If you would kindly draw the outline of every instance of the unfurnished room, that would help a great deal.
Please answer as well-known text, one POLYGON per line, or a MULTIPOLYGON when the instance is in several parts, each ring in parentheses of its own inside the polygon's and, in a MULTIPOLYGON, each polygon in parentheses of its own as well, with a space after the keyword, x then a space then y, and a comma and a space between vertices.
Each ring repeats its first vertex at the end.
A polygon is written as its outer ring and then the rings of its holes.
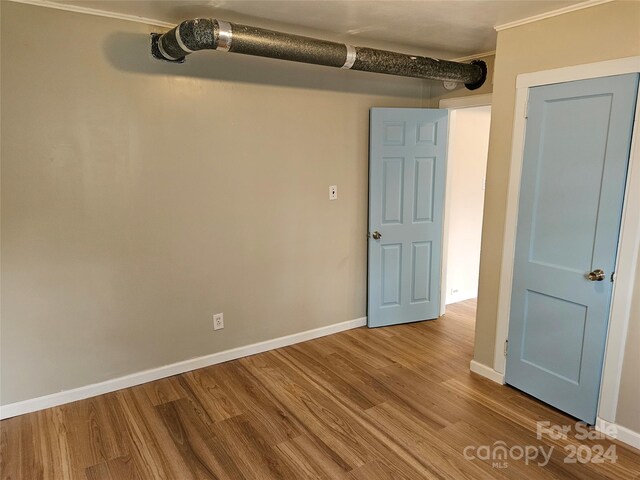
POLYGON ((268 480, 640 479, 640 0, 0 0, 0 480, 268 480))

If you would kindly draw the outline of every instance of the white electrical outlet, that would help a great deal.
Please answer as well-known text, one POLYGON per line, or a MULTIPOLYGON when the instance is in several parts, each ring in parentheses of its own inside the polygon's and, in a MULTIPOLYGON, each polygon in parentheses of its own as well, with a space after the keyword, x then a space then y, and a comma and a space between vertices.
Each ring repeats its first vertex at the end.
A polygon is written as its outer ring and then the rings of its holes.
POLYGON ((329 186, 329 200, 336 200, 337 198, 337 185, 333 185, 329 186))
POLYGON ((213 314, 213 324, 214 330, 224 329, 224 322, 223 313, 213 314))

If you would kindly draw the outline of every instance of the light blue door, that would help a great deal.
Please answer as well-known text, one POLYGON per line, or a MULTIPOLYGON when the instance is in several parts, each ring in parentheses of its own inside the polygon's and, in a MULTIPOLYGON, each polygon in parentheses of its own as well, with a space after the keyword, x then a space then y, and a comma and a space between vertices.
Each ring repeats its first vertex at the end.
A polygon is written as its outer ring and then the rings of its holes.
POLYGON ((370 120, 369 224, 368 295, 368 327, 375 327, 438 318, 440 309, 441 265, 444 192, 445 180, 448 115, 446 110, 391 108, 372 108, 370 120))
POLYGON ((506 373, 506 382, 590 424, 595 422, 612 289, 612 275, 615 264, 639 75, 630 74, 540 87, 530 89, 517 232, 506 373))

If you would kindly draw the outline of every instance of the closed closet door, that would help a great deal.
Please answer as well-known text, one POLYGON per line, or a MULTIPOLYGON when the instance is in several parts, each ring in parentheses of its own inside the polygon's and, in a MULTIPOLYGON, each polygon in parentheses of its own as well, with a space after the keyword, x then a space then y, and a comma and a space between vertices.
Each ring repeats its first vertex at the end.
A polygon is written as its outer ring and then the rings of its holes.
POLYGON ((630 74, 530 88, 519 208, 510 319, 506 382, 592 425, 596 416, 617 249, 638 84, 638 74, 630 74))

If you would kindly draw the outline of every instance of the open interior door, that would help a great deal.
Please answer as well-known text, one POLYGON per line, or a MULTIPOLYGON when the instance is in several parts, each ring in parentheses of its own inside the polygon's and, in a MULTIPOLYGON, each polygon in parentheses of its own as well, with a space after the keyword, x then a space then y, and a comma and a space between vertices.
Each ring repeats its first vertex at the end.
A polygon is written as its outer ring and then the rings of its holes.
POLYGON ((368 290, 368 327, 378 327, 437 318, 440 312, 443 218, 446 170, 448 110, 408 108, 372 108, 370 119, 368 290))

